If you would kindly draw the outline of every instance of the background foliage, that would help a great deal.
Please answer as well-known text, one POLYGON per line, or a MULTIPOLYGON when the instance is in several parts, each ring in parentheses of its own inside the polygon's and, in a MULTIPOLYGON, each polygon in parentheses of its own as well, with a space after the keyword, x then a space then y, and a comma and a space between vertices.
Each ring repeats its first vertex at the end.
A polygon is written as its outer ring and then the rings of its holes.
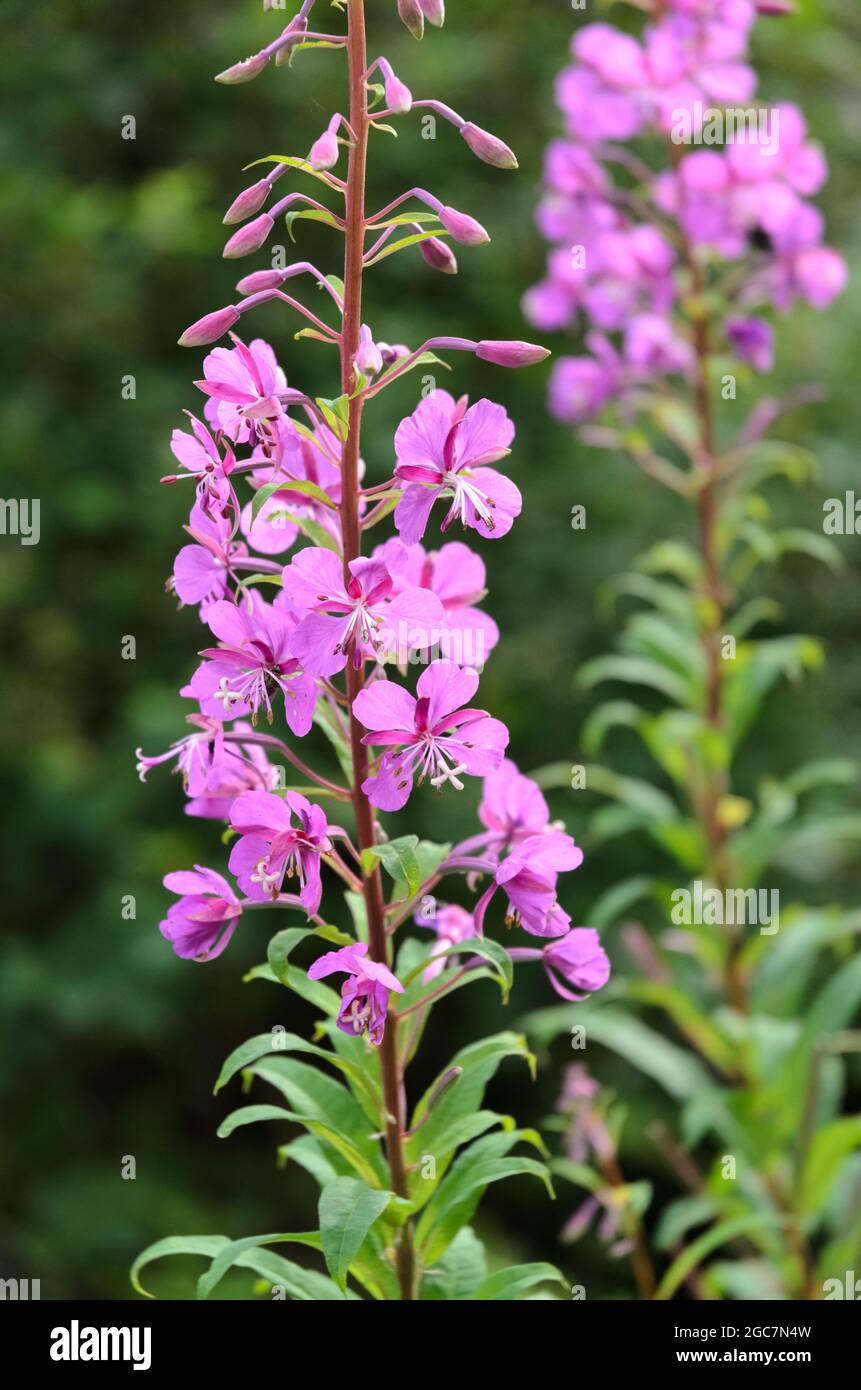
MULTIPOLYGON (((300 1033, 307 1024, 296 998, 237 981, 262 955, 266 928, 247 922, 225 956, 203 970, 176 960, 155 929, 166 902, 162 873, 210 857, 218 831, 182 816, 180 790, 166 775, 138 785, 131 752, 163 748, 178 728, 177 680, 188 668, 197 619, 159 591, 176 548, 188 497, 157 486, 170 461, 166 439, 188 399, 188 355, 173 345, 181 327, 230 297, 235 267, 220 263, 220 214, 243 183, 242 164, 286 146, 307 149, 337 98, 320 84, 339 67, 318 59, 236 90, 217 88, 210 75, 256 47, 277 16, 261 19, 257 0, 148 0, 147 6, 97 0, 42 7, 6 0, 3 73, 12 119, 4 127, 0 220, 6 247, 3 304, 2 496, 41 498, 42 540, 35 548, 0 537, 3 636, 4 960, 0 990, 4 1133, 0 1167, 0 1276, 41 1277, 43 1297, 125 1297, 132 1254, 167 1231, 297 1229, 315 1197, 310 1177, 273 1171, 270 1146, 253 1128, 223 1142, 214 1135, 226 1105, 207 1090, 234 1044, 279 1022, 300 1033), (120 1179, 123 1155, 136 1156, 137 1180, 120 1179), (137 660, 121 660, 123 636, 136 637, 137 660), (123 375, 136 377, 136 400, 121 398, 123 375), (136 117, 136 140, 121 139, 123 116, 136 117), (120 915, 125 894, 136 896, 136 921, 120 915)), ((451 131, 420 145, 420 121, 372 150, 371 185, 382 196, 410 183, 419 162, 424 183, 487 224, 494 242, 482 252, 462 251, 459 278, 434 277, 419 259, 388 262, 373 280, 367 318, 386 341, 419 342, 430 330, 497 338, 522 332, 517 300, 539 275, 544 251, 531 223, 543 145, 557 128, 551 87, 575 21, 566 0, 451 0, 451 23, 419 46, 396 23, 393 0, 368 0, 371 33, 416 93, 445 99, 516 146, 521 174, 504 177, 470 159, 451 131)), ((545 416, 542 369, 499 378, 467 358, 457 363, 456 390, 503 397, 518 426, 514 471, 528 506, 500 554, 487 545, 491 607, 504 635, 482 681, 488 706, 508 723, 521 767, 584 761, 577 734, 594 698, 573 683, 578 667, 611 646, 616 622, 595 596, 644 547, 687 524, 683 507, 631 476, 628 463, 585 450, 545 416), (569 529, 573 504, 586 504, 587 531, 569 529)), ((833 166, 823 199, 831 241, 855 263, 851 290, 826 317, 801 308, 779 344, 778 389, 821 374, 832 390, 827 404, 794 417, 781 433, 816 451, 822 476, 810 489, 779 495, 787 522, 819 528, 822 500, 856 486, 859 224, 858 91, 861 21, 852 0, 808 0, 798 21, 758 25, 754 47, 764 97, 799 99, 833 166)), ((745 780, 833 754, 861 756, 861 653, 855 638, 861 586, 858 537, 846 537, 841 578, 803 558, 767 575, 768 590, 785 606, 786 628, 823 637, 828 668, 776 694, 741 759, 745 780)), ((482 1222, 497 1263, 559 1257, 555 1237, 569 1211, 570 1188, 554 1206, 533 1183, 488 1193, 482 1222)), ((588 1063, 626 1101, 625 1175, 672 1187, 644 1128, 667 1099, 612 1053, 594 1047, 588 1063)), ((464 1043, 499 1025, 497 994, 489 984, 446 1000, 415 1079, 418 1086, 447 1060, 452 1036, 464 1043)), ((596 850, 564 889, 576 922, 589 924, 589 904, 613 882, 656 867, 644 842, 620 840, 596 850)), ((544 1058, 537 1087, 513 1068, 497 1076, 489 1103, 532 1123, 552 1107, 568 1054, 564 1039, 544 1058)), ((631 1297, 630 1274, 588 1239, 560 1260, 591 1297, 631 1297)), ((857 902, 858 866, 831 859, 798 864, 808 903, 857 902)), ((391 460, 391 425, 415 403, 409 378, 368 417, 369 461, 380 477, 391 460)), ((469 831, 475 789, 458 804, 420 799, 423 835, 443 841, 469 831)), ((551 808, 584 844, 594 797, 554 791, 551 808)), ((507 1021, 550 1001, 542 974, 522 974, 507 1021)), ((159 1292, 187 1291, 188 1276, 166 1264, 150 1281, 159 1292)), ((303 351, 310 389, 331 395, 322 357, 303 351)), ((331 254, 331 245, 300 227, 301 250, 331 254)), ((261 314, 290 376, 291 345, 261 314)), ((234 1273, 217 1293, 243 1293, 249 1279, 234 1273)), ((625 744, 629 764, 616 769, 643 774, 638 750, 625 744)))

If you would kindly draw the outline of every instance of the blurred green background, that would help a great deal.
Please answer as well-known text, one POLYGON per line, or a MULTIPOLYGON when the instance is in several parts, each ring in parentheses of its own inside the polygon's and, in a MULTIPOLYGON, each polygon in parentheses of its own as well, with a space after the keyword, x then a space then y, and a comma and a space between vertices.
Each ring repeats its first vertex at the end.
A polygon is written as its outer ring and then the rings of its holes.
MULTIPOLYGON (((217 87, 211 75, 275 37, 282 14, 261 15, 259 0, 83 0, 51 5, 5 0, 3 22, 2 231, 2 496, 41 498, 41 544, 0 537, 3 636, 4 956, 0 984, 3 1138, 0 1160, 0 1276, 42 1278, 42 1297, 128 1297, 127 1265, 146 1243, 168 1233, 282 1231, 307 1227, 314 1184, 301 1171, 275 1172, 273 1135, 254 1126, 220 1142, 214 1132, 232 1099, 209 1094, 221 1060, 239 1042, 280 1022, 298 1032, 310 1025, 296 996, 239 980, 265 954, 266 920, 255 915, 219 961, 202 969, 177 960, 156 929, 167 900, 161 875, 194 862, 223 864, 217 825, 185 818, 177 780, 155 771, 143 788, 134 774, 134 747, 157 753, 182 731, 178 685, 192 671, 201 629, 164 591, 190 492, 157 485, 173 463, 166 444, 184 406, 199 409, 198 356, 174 346, 183 326, 231 298, 236 268, 220 260, 223 210, 247 180, 241 166, 266 153, 304 153, 344 98, 339 57, 313 52, 245 87, 217 87), (121 1179, 123 1156, 136 1157, 136 1180, 121 1179), (122 659, 123 637, 136 638, 136 660, 122 659), (134 895, 136 919, 123 920, 122 898, 134 895), (127 115, 137 123, 133 141, 121 135, 127 115), (123 378, 131 375, 136 397, 123 399, 123 378)), ((508 176, 476 162, 448 126, 424 142, 418 117, 401 120, 398 141, 381 135, 372 148, 370 197, 382 203, 415 180, 482 220, 494 238, 487 249, 461 252, 459 278, 435 276, 417 256, 388 261, 370 277, 366 317, 382 340, 415 343, 435 331, 486 338, 527 335, 518 300, 541 273, 544 250, 532 222, 544 143, 558 130, 551 89, 579 15, 561 0, 451 0, 446 28, 417 45, 396 21, 394 0, 368 0, 372 50, 386 53, 417 96, 437 96, 516 146, 521 172, 508 176)), ((585 450, 545 416, 546 369, 505 374, 456 357, 456 391, 502 399, 519 426, 513 472, 526 497, 525 513, 504 544, 483 546, 502 643, 483 678, 483 702, 510 725, 513 755, 525 771, 555 760, 579 762, 578 729, 589 703, 573 686, 578 665, 611 644, 613 625, 596 610, 596 592, 642 548, 686 523, 677 505, 611 457, 585 450), (587 506, 587 531, 569 529, 573 504, 587 506)), ((822 501, 857 485, 861 85, 861 15, 854 0, 808 0, 795 22, 758 24, 754 46, 765 98, 800 100, 833 168, 823 199, 831 241, 855 263, 851 290, 826 317, 801 308, 781 339, 777 387, 825 379, 830 401, 791 419, 788 436, 817 450, 822 477, 811 490, 777 500, 788 520, 819 528, 822 501)), ((788 626, 825 638, 828 668, 801 688, 781 691, 747 747, 746 778, 825 754, 861 753, 861 650, 856 639, 861 593, 861 540, 846 537, 841 579, 802 558, 767 578, 788 626)), ((498 1259, 556 1259, 595 1296, 631 1296, 627 1265, 611 1266, 591 1239, 564 1253, 555 1238, 574 1201, 570 1189, 552 1206, 535 1183, 490 1190, 481 1226, 498 1259)), ((542 974, 523 974, 505 1016, 491 984, 454 994, 436 1014, 415 1078, 421 1083, 460 1045, 551 999, 542 974)), ((611 883, 646 866, 643 845, 620 841, 590 855, 562 897, 577 922, 589 923, 589 903, 611 883)), ((666 1181, 641 1131, 656 1102, 633 1070, 606 1054, 589 1059, 598 1076, 626 1096, 635 1176, 666 1181)), ((267 308, 253 327, 273 342, 290 379, 314 393, 336 394, 330 361, 318 345, 292 343, 293 323, 267 308)), ((545 1060, 537 1087, 509 1065, 495 1081, 489 1104, 535 1124, 554 1104, 565 1048, 545 1060)), ((369 414, 365 454, 373 482, 389 474, 393 423, 414 406, 418 378, 406 378, 369 414)), ((471 832, 476 790, 453 803, 416 799, 409 827, 440 840, 471 832)), ((332 234, 298 223, 298 253, 337 271, 338 246, 332 234)), ((584 793, 557 794, 551 810, 586 841, 590 801, 584 793)), ((810 902, 857 901, 858 875, 804 885, 810 902)), ((161 1293, 189 1294, 189 1273, 177 1267, 152 1276, 161 1293)), ((250 1281, 238 1275, 221 1290, 241 1296, 250 1281)))

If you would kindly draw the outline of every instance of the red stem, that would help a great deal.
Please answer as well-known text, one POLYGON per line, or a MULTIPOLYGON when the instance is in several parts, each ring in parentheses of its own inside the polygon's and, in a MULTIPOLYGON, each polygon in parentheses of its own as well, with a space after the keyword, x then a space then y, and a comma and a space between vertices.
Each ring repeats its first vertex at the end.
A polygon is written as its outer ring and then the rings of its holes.
MULTIPOLYGON (((342 393, 353 395, 353 360, 358 349, 361 323, 363 262, 366 234, 365 197, 369 119, 365 81, 367 62, 364 0, 349 0, 347 49, 350 93, 350 125, 355 137, 351 146, 347 184, 343 330, 340 344, 342 393)), ((404 1198, 408 1191, 403 1145, 405 1125, 395 1016, 390 1013, 379 1054, 386 1111, 385 1122, 387 1154, 393 1191, 404 1198)), ((363 401, 360 395, 350 399, 347 439, 343 449, 341 515, 345 577, 349 581, 348 563, 361 553, 361 531, 358 506, 360 442, 363 401)), ((364 684, 363 671, 347 666, 347 691, 350 703, 350 738, 353 768, 352 794, 359 852, 375 846, 375 828, 372 808, 361 788, 368 771, 367 751, 362 742, 363 728, 352 713, 352 703, 364 684)), ((363 879, 371 958, 387 964, 388 954, 384 900, 379 866, 363 879)), ((414 1299, 415 1268, 411 1228, 401 1230, 397 1247, 397 1266, 402 1300, 414 1299)))

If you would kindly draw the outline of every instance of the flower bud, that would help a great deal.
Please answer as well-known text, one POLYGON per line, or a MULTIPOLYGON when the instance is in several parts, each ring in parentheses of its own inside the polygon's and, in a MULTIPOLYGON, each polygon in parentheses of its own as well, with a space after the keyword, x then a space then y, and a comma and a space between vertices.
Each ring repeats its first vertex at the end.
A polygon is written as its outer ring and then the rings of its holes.
POLYGON ((339 147, 337 137, 334 131, 326 130, 312 145, 308 158, 308 162, 314 170, 321 171, 331 169, 337 164, 339 156, 339 147))
POLYGON ((438 216, 442 224, 455 241, 465 245, 476 246, 484 244, 490 241, 489 235, 477 220, 448 206, 443 205, 438 216))
POLYGON ((259 53, 232 66, 216 75, 215 81, 228 85, 235 85, 251 81, 259 75, 268 63, 268 58, 265 54, 259 53))
POLYGON ((186 329, 178 341, 179 345, 185 347, 200 347, 217 341, 240 319, 240 313, 236 306, 228 305, 201 318, 186 329))
POLYGON ((477 345, 475 351, 478 358, 507 368, 519 368, 536 364, 546 359, 551 354, 546 348, 519 340, 482 340, 477 345))
POLYGON ((424 30, 424 15, 417 0, 398 0, 398 11, 400 18, 416 39, 422 39, 424 30))
POLYGON ((445 17, 445 7, 444 0, 418 0, 418 6, 423 16, 429 23, 438 27, 442 27, 445 17))
POLYGON ((266 291, 279 288, 286 278, 285 271, 277 269, 255 271, 241 279, 236 286, 237 291, 244 296, 254 295, 266 291))
POLYGON ((412 106, 412 94, 410 90, 396 75, 386 59, 380 59, 379 65, 383 75, 386 101, 388 106, 394 113, 401 114, 409 112, 412 106))
POLYGON ((486 163, 502 169, 518 169, 518 162, 514 153, 502 140, 470 122, 466 122, 461 128, 459 132, 475 155, 486 163))
POLYGON ((266 201, 271 190, 271 185, 265 178, 240 193, 230 206, 223 219, 224 225, 230 225, 241 222, 252 216, 262 208, 266 201))
POLYGON ((457 274, 458 268, 456 257, 447 242, 438 237, 428 237, 418 243, 418 248, 423 258, 431 268, 446 274, 457 274))
POLYGON ((258 250, 266 241, 274 225, 274 220, 267 212, 243 226, 229 239, 224 248, 223 253, 223 258, 239 258, 258 250))
POLYGON ((362 325, 360 329, 359 346, 354 359, 354 364, 358 372, 366 376, 375 376, 383 369, 383 358, 379 347, 374 343, 370 328, 366 325, 362 325))

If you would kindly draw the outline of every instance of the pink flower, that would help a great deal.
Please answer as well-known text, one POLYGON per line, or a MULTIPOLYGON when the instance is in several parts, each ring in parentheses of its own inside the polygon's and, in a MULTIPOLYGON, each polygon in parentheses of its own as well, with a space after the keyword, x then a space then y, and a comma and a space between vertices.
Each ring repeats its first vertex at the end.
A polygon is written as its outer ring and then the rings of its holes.
POLYGON ((449 782, 458 790, 462 789, 461 775, 486 776, 499 766, 509 737, 506 727, 481 709, 461 708, 475 695, 479 681, 475 672, 458 668, 453 662, 437 661, 424 671, 417 682, 417 699, 392 681, 378 680, 358 694, 353 704, 354 714, 370 732, 363 740, 364 744, 385 746, 389 750, 383 754, 378 770, 361 785, 372 804, 386 811, 397 811, 407 803, 417 774, 420 784, 427 778, 437 790, 449 782))
POLYGON ((484 399, 467 409, 465 398, 456 404, 447 392, 436 390, 420 403, 416 411, 399 425, 395 438, 397 461, 395 476, 408 485, 395 511, 395 523, 402 539, 407 545, 422 540, 432 507, 439 497, 453 498, 441 528, 445 532, 455 518, 488 538, 499 538, 509 531, 522 506, 521 494, 511 481, 488 465, 508 455, 515 429, 503 408, 484 399))
POLYGON ((368 947, 366 943, 356 943, 322 955, 308 970, 308 977, 313 980, 324 978, 334 973, 345 973, 349 976, 341 988, 342 1002, 337 1021, 339 1029, 353 1036, 366 1035, 373 1045, 378 1046, 384 1035, 390 991, 403 993, 403 986, 384 964, 367 959, 368 947))
POLYGON ((223 952, 230 940, 242 913, 242 907, 232 888, 222 876, 207 867, 195 866, 194 871, 178 871, 167 874, 163 881, 166 888, 180 896, 180 900, 169 908, 165 919, 160 924, 161 934, 171 943, 176 954, 182 958, 199 961, 212 960, 223 952))
POLYGON ((233 561, 248 556, 245 544, 232 542, 233 527, 224 515, 208 515, 197 504, 192 511, 187 529, 195 543, 182 547, 176 557, 170 586, 184 605, 200 605, 200 617, 204 622, 214 603, 229 598, 233 561))
POLYGON ((496 841, 508 849, 534 835, 543 834, 549 827, 549 811, 541 789, 533 780, 520 773, 515 763, 509 759, 504 759, 498 769, 485 778, 478 814, 481 821, 496 841))
POLYGON ((520 842, 500 865, 494 880, 507 894, 509 905, 509 919, 535 936, 561 936, 570 926, 570 917, 559 906, 556 894, 558 873, 577 869, 583 861, 583 854, 570 836, 558 830, 528 837, 520 842))
POLYGON ((412 588, 423 588, 436 595, 443 607, 443 625, 439 642, 441 656, 460 664, 480 669, 499 640, 499 630, 493 619, 475 606, 486 595, 486 570, 482 559, 463 542, 448 542, 437 551, 426 551, 420 543, 408 547, 394 537, 374 553, 386 562, 394 584, 393 594, 399 595, 412 588))
POLYGON ((610 962, 600 943, 599 935, 593 928, 572 928, 564 937, 550 943, 543 949, 543 962, 552 986, 561 997, 571 1001, 577 1002, 606 985, 610 975, 610 962), (583 991, 576 994, 573 990, 583 991))
POLYGON ((232 805, 230 817, 232 827, 242 837, 233 845, 228 865, 247 896, 255 901, 266 902, 278 898, 285 876, 298 875, 300 886, 299 898, 309 915, 315 914, 319 908, 322 895, 320 857, 332 850, 325 813, 298 792, 288 791, 283 799, 269 792, 253 791, 242 794, 232 805))
POLYGON ((764 319, 748 316, 734 315, 727 318, 725 328, 728 340, 736 356, 742 361, 749 363, 759 372, 770 372, 774 365, 774 332, 770 324, 764 319))
MULTIPOLYGON (((236 502, 229 476, 235 466, 235 458, 232 450, 227 446, 223 460, 215 440, 204 424, 189 414, 193 435, 178 429, 173 430, 171 441, 171 451, 179 462, 197 481, 197 502, 204 511, 212 513, 222 513, 231 501, 236 502)), ((161 481, 177 481, 175 475, 161 481)))
POLYGON ((225 601, 215 602, 207 613, 207 624, 223 645, 200 652, 205 659, 183 692, 199 700, 203 712, 217 718, 232 718, 250 715, 255 723, 261 706, 271 724, 273 717, 271 694, 274 686, 284 695, 287 723, 295 735, 302 737, 310 731, 316 700, 316 687, 313 680, 304 673, 291 648, 294 621, 284 607, 267 604, 252 590, 241 607, 225 601))
POLYGON ((189 796, 196 797, 205 791, 214 758, 223 746, 223 726, 220 720, 200 714, 188 715, 186 721, 198 731, 174 742, 166 752, 155 756, 146 756, 141 748, 136 749, 136 769, 141 782, 145 782, 147 773, 155 766, 175 760, 177 765, 174 771, 179 772, 182 778, 184 789, 189 796))
POLYGON ((292 649, 307 671, 323 678, 343 669, 350 658, 357 670, 365 659, 377 660, 394 651, 405 661, 412 650, 423 650, 434 643, 444 622, 443 606, 437 597, 424 588, 407 588, 393 598, 393 579, 383 559, 358 558, 349 563, 350 581, 344 584, 342 561, 330 550, 309 547, 301 550, 283 572, 283 593, 293 609, 305 616, 296 629, 292 649))
POLYGON ((429 928, 436 933, 437 941, 431 962, 422 974, 423 983, 428 984, 440 975, 453 958, 443 953, 450 948, 472 939, 477 935, 473 914, 456 905, 437 904, 433 912, 419 912, 415 916, 416 925, 429 928))
POLYGON ((255 339, 247 346, 233 333, 234 348, 215 347, 204 360, 204 379, 194 383, 210 398, 205 411, 207 419, 214 428, 220 429, 234 442, 256 442, 259 436, 258 423, 276 418, 283 410, 278 395, 286 389, 286 378, 277 363, 273 349, 263 339, 255 339))
MULTIPOLYGON (((215 743, 203 783, 198 786, 185 808, 185 815, 229 821, 232 804, 244 791, 257 790, 271 791, 279 785, 281 770, 270 764, 264 748, 256 742, 241 743, 227 742, 220 737, 215 743)), ((233 733, 253 733, 250 725, 238 720, 233 727, 233 733)))

